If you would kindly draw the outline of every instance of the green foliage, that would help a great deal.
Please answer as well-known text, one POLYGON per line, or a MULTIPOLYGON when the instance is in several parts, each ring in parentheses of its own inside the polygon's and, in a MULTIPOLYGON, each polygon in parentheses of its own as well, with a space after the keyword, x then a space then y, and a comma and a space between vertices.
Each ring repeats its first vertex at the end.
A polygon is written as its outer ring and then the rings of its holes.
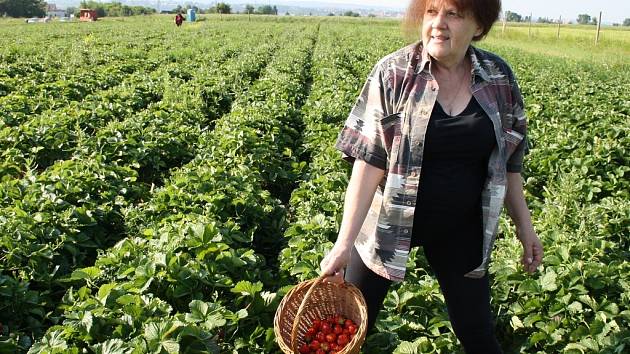
POLYGON ((0 0, 0 14, 5 14, 11 17, 43 17, 46 13, 46 3, 41 0, 0 0))
POLYGON ((92 0, 82 0, 80 6, 81 8, 85 8, 95 10, 98 17, 107 17, 105 16, 114 17, 131 16, 153 14, 157 11, 154 8, 141 6, 133 6, 125 5, 119 2, 115 2, 105 3, 92 0))
MULTIPOLYGON (((41 353, 144 353, 149 352, 278 353, 273 334, 273 316, 281 299, 294 284, 317 275, 321 259, 337 238, 349 168, 334 148, 335 139, 370 70, 380 57, 404 45, 394 22, 259 17, 258 21, 228 17, 226 21, 206 21, 188 29, 186 42, 171 27, 171 17, 154 16, 131 21, 104 21, 71 28, 54 22, 46 31, 20 24, 20 33, 0 26, 0 236, 0 352, 41 353), (68 45, 40 47, 41 40, 62 41, 68 45)), ((490 272, 498 336, 506 352, 622 353, 630 347, 630 275, 628 231, 630 227, 628 138, 627 65, 552 58, 512 48, 522 42, 507 38, 485 44, 512 64, 524 94, 529 121, 530 152, 523 173, 535 227, 546 247, 542 269, 532 276, 522 273, 518 261, 521 250, 507 221, 503 219, 490 272)), ((407 282, 393 286, 363 349, 364 353, 462 352, 451 328, 441 292, 422 252, 411 250, 407 282)))
POLYGON ((272 15, 277 15, 278 13, 277 7, 274 5, 275 6, 267 5, 262 5, 264 6, 259 6, 256 10, 255 14, 272 15))
POLYGON ((583 25, 591 24, 591 16, 587 14, 580 14, 577 19, 576 22, 583 25))
POLYGON ((216 12, 222 14, 230 14, 231 12, 231 7, 230 5, 226 3, 221 2, 216 5, 216 12))
POLYGON ((506 21, 511 22, 522 22, 523 20, 522 16, 520 14, 513 12, 509 11, 505 11, 504 18, 505 16, 506 21))

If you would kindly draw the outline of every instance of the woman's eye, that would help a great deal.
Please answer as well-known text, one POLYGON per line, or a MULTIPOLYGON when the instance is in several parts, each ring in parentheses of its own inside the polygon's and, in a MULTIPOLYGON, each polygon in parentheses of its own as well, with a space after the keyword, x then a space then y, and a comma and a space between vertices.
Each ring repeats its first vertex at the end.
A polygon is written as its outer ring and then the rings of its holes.
POLYGON ((447 14, 447 16, 452 17, 459 17, 459 14, 457 12, 453 11, 449 11, 447 14))
POLYGON ((425 12, 428 14, 433 15, 437 14, 437 10, 433 9, 429 9, 425 12))

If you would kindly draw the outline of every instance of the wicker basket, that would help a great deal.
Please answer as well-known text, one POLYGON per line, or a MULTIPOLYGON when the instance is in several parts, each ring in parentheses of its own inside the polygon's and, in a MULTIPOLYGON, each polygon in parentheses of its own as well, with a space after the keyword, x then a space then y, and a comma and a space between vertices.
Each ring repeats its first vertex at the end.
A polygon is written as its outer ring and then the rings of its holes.
POLYGON ((358 354, 366 335, 367 319, 367 308, 364 297, 358 288, 347 282, 340 285, 327 282, 323 282, 324 276, 306 281, 300 283, 290 290, 280 303, 274 317, 274 332, 278 343, 283 353, 290 354, 298 353, 298 347, 305 343, 304 338, 307 331, 313 320, 327 318, 336 314, 340 314, 354 321, 358 326, 357 332, 353 339, 338 354, 358 354))

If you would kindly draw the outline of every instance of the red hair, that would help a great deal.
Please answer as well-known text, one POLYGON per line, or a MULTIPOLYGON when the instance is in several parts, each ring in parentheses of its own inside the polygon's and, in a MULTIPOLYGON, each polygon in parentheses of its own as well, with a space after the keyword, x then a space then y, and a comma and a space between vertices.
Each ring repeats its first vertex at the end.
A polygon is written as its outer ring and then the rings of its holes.
POLYGON ((489 32, 494 22, 498 20, 501 9, 501 0, 412 0, 409 5, 404 18, 403 25, 406 33, 415 37, 418 35, 420 26, 422 22, 426 7, 435 2, 441 3, 445 1, 450 4, 454 5, 458 11, 474 17, 477 23, 482 29, 482 33, 472 38, 475 41, 479 41, 489 32))

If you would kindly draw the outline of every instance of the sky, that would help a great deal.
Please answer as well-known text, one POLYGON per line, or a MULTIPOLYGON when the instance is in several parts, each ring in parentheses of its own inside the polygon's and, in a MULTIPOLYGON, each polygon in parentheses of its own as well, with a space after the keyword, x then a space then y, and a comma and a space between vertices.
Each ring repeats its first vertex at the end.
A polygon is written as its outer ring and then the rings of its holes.
MULTIPOLYGON (((507 10, 521 14, 523 17, 532 14, 533 18, 544 17, 557 19, 560 15, 564 19, 568 19, 574 22, 577 18, 578 14, 586 13, 592 16, 599 16, 599 11, 602 11, 602 23, 622 23, 625 18, 630 18, 630 0, 502 0, 502 6, 503 10, 507 10)), ((369 6, 405 8, 410 0, 319 0, 328 3, 353 4, 369 6)), ((295 0, 296 4, 303 0, 295 0)))

